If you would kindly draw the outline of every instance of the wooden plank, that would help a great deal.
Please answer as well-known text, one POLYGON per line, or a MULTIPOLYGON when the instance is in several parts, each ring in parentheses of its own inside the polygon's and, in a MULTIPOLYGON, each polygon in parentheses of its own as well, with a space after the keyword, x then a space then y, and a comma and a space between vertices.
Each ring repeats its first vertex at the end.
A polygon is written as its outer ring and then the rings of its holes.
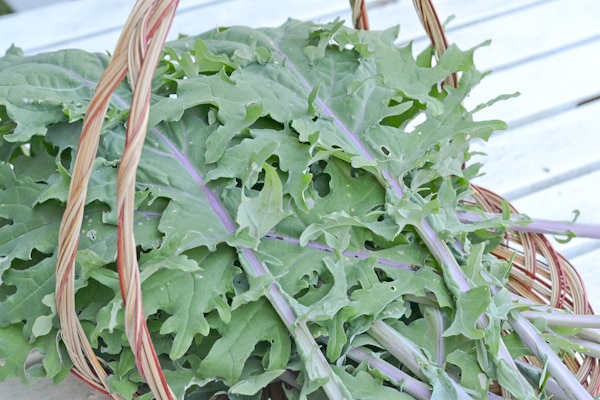
POLYGON ((598 70, 593 58, 600 48, 600 39, 591 42, 542 57, 533 61, 522 64, 515 68, 506 69, 492 74, 485 78, 479 86, 474 89, 464 104, 469 108, 473 108, 477 105, 489 100, 496 95, 519 92, 522 94, 515 98, 495 104, 492 108, 484 109, 475 116, 479 119, 499 118, 506 121, 514 127, 554 115, 558 113, 575 107, 580 103, 600 94, 600 88, 598 84, 598 70))
POLYGON ((59 385, 54 385, 52 381, 48 379, 41 379, 33 386, 25 386, 17 379, 11 379, 0 384, 0 400, 12 400, 16 399, 25 400, 62 400, 66 399, 73 400, 106 400, 107 397, 95 392, 72 375, 70 375, 59 385))
POLYGON ((590 172, 600 168, 600 159, 597 147, 592 144, 597 143, 598 125, 595 117, 600 114, 600 102, 595 102, 549 118, 503 132, 496 132, 489 141, 476 143, 472 146, 472 150, 484 152, 488 155, 475 157, 474 161, 483 162, 484 176, 477 178, 476 183, 491 188, 508 199, 512 200, 590 172))
MULTIPOLYGON (((42 8, 0 18, 0 49, 8 48, 13 42, 28 54, 65 48, 82 48, 92 51, 104 51, 113 49, 123 24, 133 3, 120 0, 82 0, 42 8), (27 21, 36 21, 25 29, 27 21)), ((347 0, 332 0, 325 2, 317 0, 274 2, 270 0, 258 0, 251 2, 240 0, 221 0, 217 2, 209 0, 181 0, 177 16, 174 22, 171 39, 179 33, 196 34, 221 25, 243 24, 253 26, 278 26, 289 17, 324 22, 340 17, 349 20, 349 8, 347 0)), ((370 7, 372 25, 377 28, 385 28, 399 24, 403 25, 403 41, 424 36, 411 2, 380 1, 372 0, 370 7)), ((456 0, 441 3, 439 8, 444 11, 444 4, 458 15, 457 20, 464 24, 470 24, 474 19, 521 8, 525 5, 536 3, 540 0, 524 0, 490 1, 483 5, 478 2, 460 2, 456 0)))
MULTIPOLYGON (((399 43, 411 41, 427 41, 425 32, 417 16, 413 3, 409 1, 389 0, 374 0, 369 3, 368 12, 371 28, 377 30, 385 29, 393 26, 400 25, 399 43)), ((437 12, 443 22, 450 16, 454 16, 452 26, 463 26, 472 24, 495 16, 518 11, 525 7, 544 2, 539 0, 487 0, 484 5, 480 2, 466 2, 458 0, 448 0, 435 2, 437 12)), ((313 20, 317 22, 328 22, 336 18, 351 21, 350 8, 345 5, 334 12, 320 13, 313 17, 305 11, 290 15, 295 18, 313 20)))
MULTIPOLYGON (((101 51, 112 50, 133 4, 133 1, 112 0, 81 0, 33 10, 0 18, 0 48, 8 48, 13 42, 27 53, 56 50, 64 48, 82 48, 92 51, 101 51), (25 27, 28 20, 32 26, 25 27)), ((238 0, 180 0, 177 15, 172 27, 171 39, 175 38, 179 33, 196 34, 221 25, 244 24, 255 26, 272 26, 281 24, 290 16, 307 19, 340 12, 349 8, 347 0, 331 0, 324 3, 317 0, 276 2, 265 0, 250 2, 238 0), (259 10, 269 10, 268 14, 259 10)))
MULTIPOLYGON (((4 51, 13 43, 29 54, 54 49, 77 47, 75 43, 80 39, 89 38, 112 31, 114 40, 106 43, 108 46, 90 50, 104 51, 113 49, 121 29, 133 7, 134 1, 112 0, 81 0, 60 3, 0 17, 0 51, 4 51)), ((212 0, 180 0, 178 13, 194 12, 207 5, 216 3, 212 0)), ((219 0, 220 5, 232 0, 219 0)))
MULTIPOLYGON (((572 47, 577 46, 600 37, 600 26, 597 22, 597 17, 600 10, 600 3, 596 0, 581 0, 568 3, 561 1, 546 1, 527 4, 516 10, 512 9, 465 24, 459 17, 448 25, 447 34, 449 41, 457 44, 462 48, 469 48, 479 45, 484 39, 492 39, 491 45, 480 49, 476 54, 476 63, 481 70, 492 70, 497 71, 542 57, 572 47)), ((454 12, 459 15, 463 12, 463 6, 454 12)))
MULTIPOLYGON (((325 3, 318 0, 303 1, 273 2, 269 0, 258 0, 251 2, 240 0, 225 0, 218 2, 205 0, 195 6, 182 7, 191 0, 182 2, 172 26, 169 37, 170 41, 181 34, 195 35, 219 26, 234 25, 245 25, 257 27, 274 27, 282 24, 290 17, 306 20, 320 20, 325 15, 338 15, 347 11, 349 7, 347 0, 332 0, 325 3), (268 13, 256 11, 269 9, 268 13)), ((100 26, 104 29, 84 27, 75 26, 70 36, 61 41, 53 41, 39 45, 34 42, 29 47, 24 44, 20 45, 28 53, 34 53, 42 51, 52 51, 64 48, 80 48, 92 51, 104 51, 113 49, 118 39, 121 29, 129 10, 121 4, 114 12, 115 16, 108 25, 101 19, 100 26)), ((93 0, 86 1, 95 8, 100 2, 93 0)), ((2 43, 2 27, 0 23, 0 46, 2 43)), ((93 15, 93 11, 85 9, 85 14, 93 15)), ((113 18, 113 10, 110 17, 113 18)))

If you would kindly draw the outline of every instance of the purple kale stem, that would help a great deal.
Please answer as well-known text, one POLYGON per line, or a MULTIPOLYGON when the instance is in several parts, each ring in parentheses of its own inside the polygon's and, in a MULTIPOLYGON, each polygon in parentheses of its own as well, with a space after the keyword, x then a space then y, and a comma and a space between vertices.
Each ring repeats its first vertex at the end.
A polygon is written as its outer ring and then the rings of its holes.
POLYGON ((595 358, 600 358, 600 344, 596 341, 591 341, 580 338, 578 334, 577 336, 573 337, 569 337, 568 339, 573 342, 584 347, 585 348, 577 351, 581 353, 588 355, 595 358))
POLYGON ((572 336, 566 338, 572 342, 580 345, 584 347, 576 351, 596 358, 600 358, 600 338, 596 330, 600 328, 600 316, 596 315, 580 315, 568 314, 551 309, 547 312, 529 311, 522 311, 520 315, 530 320, 541 318, 547 323, 549 327, 557 327, 577 328, 582 329, 572 336))
POLYGON ((554 312, 546 312, 524 311, 520 314, 527 319, 543 318, 550 326, 556 326, 576 328, 591 328, 600 329, 600 315, 579 315, 554 312))
POLYGON ((591 341, 596 343, 600 343, 600 333, 597 331, 599 330, 583 328, 577 333, 577 337, 578 337, 585 340, 591 341))
MULTIPOLYGON (((511 216, 509 221, 513 224, 508 227, 511 230, 529 233, 534 233, 558 235, 566 235, 573 234, 578 237, 583 237, 587 238, 600 239, 600 224, 588 224, 571 222, 557 221, 536 218, 529 220, 524 220, 519 216, 511 216)), ((488 219, 501 218, 501 214, 490 213, 462 212, 457 214, 459 219, 465 223, 470 223, 484 221, 488 219)))
POLYGON ((531 323, 518 313, 514 313, 513 315, 509 315, 508 319, 510 324, 526 345, 543 363, 547 363, 547 370, 560 386, 570 400, 584 400, 586 399, 593 400, 593 398, 570 371, 566 368, 564 364, 544 340, 540 340, 540 336, 531 323))
MULTIPOLYGON (((321 377, 326 374, 327 378, 322 388, 330 399, 342 399, 351 397, 346 387, 332 370, 328 362, 304 323, 299 323, 292 308, 278 285, 272 283, 266 296, 294 338, 299 350, 311 364, 308 368, 315 370, 321 377)), ((153 127, 152 131, 170 148, 176 158, 190 175, 196 184, 200 187, 207 198, 211 207, 225 227, 232 234, 236 232, 236 226, 216 194, 206 186, 203 179, 191 162, 170 140, 157 129, 153 127)), ((264 276, 270 274, 265 264, 261 262, 252 249, 242 247, 238 247, 241 256, 256 276, 264 276)))
MULTIPOLYGON (((296 321, 296 316, 291 307, 276 284, 271 284, 269 288, 270 297, 277 305, 276 309, 288 327, 293 327, 296 321)), ((248 248, 241 248, 240 251, 252 267, 254 269, 254 273, 258 276, 263 276, 269 273, 266 269, 264 264, 259 260, 254 251, 248 248)))
MULTIPOLYGON (((551 396, 552 399, 566 399, 568 398, 566 394, 562 388, 557 384, 556 380, 550 377, 547 380, 544 387, 544 391, 551 396)), ((527 374, 535 376, 539 379, 539 376, 542 372, 542 370, 532 365, 517 359, 517 363, 520 370, 526 371, 527 374)))
MULTIPOLYGON (((305 367, 309 369, 317 368, 319 375, 325 374, 329 377, 322 387, 328 398, 332 400, 350 398, 350 394, 341 381, 334 373, 331 368, 323 353, 319 348, 308 328, 305 323, 299 322, 293 310, 278 285, 274 283, 269 286, 269 291, 266 296, 270 301, 276 311, 285 323, 288 329, 292 334, 297 345, 298 350, 302 358, 306 359, 311 365, 305 367)), ((254 251, 248 248, 241 247, 240 250, 243 256, 253 268, 256 276, 263 276, 270 273, 264 264, 259 260, 254 251)))
POLYGON ((228 214, 224 207, 219 200, 216 194, 209 189, 205 184, 201 176, 188 158, 161 132, 156 127, 151 129, 167 146, 173 153, 176 160, 181 164, 191 177, 196 184, 200 187, 207 198, 211 207, 217 215, 223 224, 230 233, 234 233, 236 230, 235 224, 228 214))
MULTIPOLYGON (((420 225, 416 227, 420 235, 427 244, 430 250, 443 269, 447 268, 447 272, 451 275, 453 281, 446 281, 450 289, 456 297, 462 292, 469 290, 471 286, 462 270, 446 244, 437 235, 427 220, 423 220, 420 225), (454 281, 458 288, 451 288, 454 281)), ((504 341, 499 340, 499 352, 498 357, 516 370, 516 365, 508 350, 504 341)), ((489 321, 486 315, 482 314, 476 323, 479 329, 489 326, 489 321)), ((520 374, 519 376, 519 383, 522 389, 525 393, 530 392, 531 387, 520 374)))
POLYGON ((365 348, 354 348, 348 352, 347 356, 352 359, 358 362, 367 361, 370 367, 378 370, 392 380, 401 385, 402 390, 408 393, 419 400, 426 400, 431 398, 432 392, 430 386, 421 381, 416 379, 410 375, 385 361, 372 355, 365 348))
MULTIPOLYGON (((438 367, 436 363, 432 363, 424 353, 421 348, 402 335, 396 330, 381 320, 378 320, 369 328, 368 333, 399 361, 414 374, 420 379, 426 379, 422 372, 422 368, 428 365, 436 369, 445 374, 444 369, 438 367)), ((458 400, 471 400, 472 398, 467 393, 462 386, 456 384, 453 386, 456 391, 458 400)))
MULTIPOLYGON (((416 270, 416 267, 406 264, 400 263, 387 259, 376 257, 376 262, 382 265, 409 270, 416 270)), ((265 236, 268 238, 280 240, 291 244, 300 245, 300 240, 295 238, 274 233, 269 233, 265 236)), ((367 259, 375 256, 367 252, 360 252, 344 251, 342 254, 350 258, 367 259)), ((308 242, 305 246, 329 253, 335 253, 334 249, 326 245, 315 242, 308 242)))
POLYGON ((427 307, 428 312, 433 314, 432 318, 435 320, 437 330, 438 346, 438 357, 437 361, 438 367, 442 367, 445 362, 444 358, 445 350, 445 341, 443 335, 444 326, 443 319, 442 311, 438 308, 427 307))
MULTIPOLYGON (((359 347, 351 350, 347 353, 347 356, 357 362, 367 361, 370 367, 379 371, 400 385, 403 392, 406 392, 418 400, 426 400, 431 399, 432 391, 430 386, 383 360, 372 355, 368 350, 359 347)), ((502 400, 504 397, 489 392, 487 398, 491 400, 502 400)))
POLYGON ((427 358, 423 353, 421 348, 407 339, 394 329, 382 321, 379 320, 374 322, 368 332, 373 338, 418 378, 424 380, 426 379, 421 369, 424 365, 429 364, 427 358))
MULTIPOLYGON (((328 105, 318 96, 314 99, 324 112, 324 114, 331 118, 344 134, 349 138, 360 154, 369 161, 375 160, 360 140, 357 135, 352 132, 344 124, 328 105)), ((302 84, 309 94, 315 89, 311 85, 304 77, 293 63, 280 48, 277 43, 272 42, 273 46, 280 57, 286 61, 286 67, 290 69, 302 83, 302 84)))

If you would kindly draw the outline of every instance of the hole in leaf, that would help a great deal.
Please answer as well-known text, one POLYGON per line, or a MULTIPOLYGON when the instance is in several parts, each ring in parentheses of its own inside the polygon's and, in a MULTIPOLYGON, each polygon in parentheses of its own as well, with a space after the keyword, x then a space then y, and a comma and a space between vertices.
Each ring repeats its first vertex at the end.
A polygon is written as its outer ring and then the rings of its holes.
POLYGON ((3 302, 11 296, 15 294, 17 291, 17 287, 12 285, 10 286, 6 285, 2 284, 4 285, 0 285, 0 303, 3 302))
POLYGON ((64 169, 69 170, 70 170, 70 166, 72 161, 71 151, 62 151, 60 155, 60 163, 64 169))
POLYGON ((49 255, 42 253, 36 249, 33 249, 31 253, 31 260, 26 260, 14 259, 11 261, 10 268, 13 270, 26 270, 30 268, 34 268, 49 255))
MULTIPOLYGON (((233 287, 233 291, 227 295, 228 299, 231 300, 233 299, 234 295, 238 295, 246 292, 250 289, 250 285, 245 274, 241 273, 237 273, 239 274, 234 275, 232 282, 233 287)), ((235 261, 234 264, 235 266, 235 261)))
POLYGON ((313 177, 312 180, 312 184, 314 189, 320 197, 324 197, 328 195, 331 190, 330 186, 331 176, 324 172, 327 165, 325 161, 321 160, 316 163, 310 166, 310 171, 313 177))
POLYGON ((285 128, 284 124, 276 121, 269 115, 267 116, 258 118, 249 128, 251 130, 266 129, 270 129, 279 131, 283 131, 285 128))
POLYGON ((423 113, 419 113, 411 120, 410 120, 405 128, 405 133, 410 133, 414 132, 418 125, 426 121, 426 115, 423 113))
POLYGON ((268 363, 268 358, 271 357, 270 354, 270 350, 275 343, 276 343, 275 340, 271 339, 266 339, 256 343, 254 348, 255 350, 255 354, 263 354, 263 358, 264 357, 266 362, 268 363))
POLYGON ((350 170, 350 176, 353 178, 361 178, 370 177, 373 175, 372 174, 364 169, 351 167, 350 170))
MULTIPOLYGON (((374 207, 369 211, 371 212, 385 212, 385 205, 381 204, 374 207)), ((386 215, 382 214, 378 216, 377 220, 378 222, 382 222, 385 218, 385 216, 386 215)))
POLYGON ((383 154, 387 157, 390 155, 390 150, 385 146, 381 146, 381 150, 383 154))
POLYGON ((375 242, 370 240, 366 240, 363 245, 365 249, 371 251, 375 251, 379 250, 379 246, 375 242))
POLYGON ((326 174, 321 174, 313 178, 313 187, 320 197, 324 197, 328 195, 329 194, 331 189, 330 188, 329 184, 331 179, 330 175, 326 174))
POLYGON ((256 182, 252 185, 251 190, 256 191, 248 196, 251 197, 258 195, 258 192, 262 191, 262 190, 264 186, 265 178, 265 174, 264 170, 261 170, 256 178, 256 182))

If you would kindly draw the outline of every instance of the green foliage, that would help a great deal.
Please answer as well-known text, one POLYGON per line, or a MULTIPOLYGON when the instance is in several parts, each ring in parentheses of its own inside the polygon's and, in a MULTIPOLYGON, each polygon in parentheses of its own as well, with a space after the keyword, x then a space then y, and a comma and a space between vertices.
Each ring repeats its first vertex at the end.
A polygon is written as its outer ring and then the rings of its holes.
POLYGON ((13 12, 12 10, 4 1, 0 1, 0 15, 4 15, 9 14, 13 12))
MULTIPOLYGON (((465 392, 484 398, 491 380, 510 381, 517 373, 498 360, 499 337, 489 330, 501 328, 512 305, 502 290, 496 295, 491 286, 505 284, 508 266, 488 254, 499 233, 476 237, 481 244, 470 243, 471 232, 491 228, 501 233, 502 220, 464 226, 456 216, 478 167, 460 168, 470 157, 468 143, 505 127, 500 121, 478 121, 460 104, 483 76, 473 67, 472 52, 452 47, 434 67, 413 58, 411 47, 397 48, 393 43, 398 31, 360 32, 345 28, 340 22, 324 25, 291 21, 276 29, 224 28, 170 43, 156 72, 148 133, 138 171, 135 231, 139 249, 144 303, 149 329, 170 385, 178 396, 206 400, 219 391, 230 391, 232 398, 257 398, 264 387, 285 372, 296 379, 302 389, 285 388, 291 398, 321 399, 335 387, 344 396, 360 399, 411 398, 396 379, 345 358, 349 351, 366 343, 379 352, 373 355, 394 364, 393 351, 368 338, 374 322, 385 321, 421 348, 421 376, 439 399, 465 392), (426 218, 447 243, 459 242, 472 255, 455 254, 473 288, 458 295, 448 289, 449 278, 415 228, 426 218), (438 83, 450 73, 462 72, 461 86, 438 91, 438 83), (476 324, 482 314, 491 321, 487 332, 476 324), (449 377, 460 370, 460 384, 449 377)), ((37 376, 62 377, 69 366, 56 335, 58 326, 53 300, 56 238, 65 203, 82 118, 108 57, 71 50, 26 57, 13 48, 0 62, 0 363, 0 381, 16 375, 26 382, 37 376), (29 373, 22 366, 34 347, 46 355, 43 372, 29 373)), ((100 355, 111 365, 110 386, 128 398, 138 390, 144 391, 124 332, 122 303, 115 263, 116 246, 115 179, 124 142, 125 118, 132 93, 124 82, 113 95, 91 180, 76 265, 76 303, 83 326, 100 355)), ((526 393, 515 384, 514 393, 526 393)))

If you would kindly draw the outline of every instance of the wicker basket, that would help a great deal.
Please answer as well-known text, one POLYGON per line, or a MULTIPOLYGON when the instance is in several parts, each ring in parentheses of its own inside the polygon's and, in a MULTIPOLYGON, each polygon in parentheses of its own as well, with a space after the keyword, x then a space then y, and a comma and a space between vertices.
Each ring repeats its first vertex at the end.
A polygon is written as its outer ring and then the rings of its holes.
MULTIPOLYGON (((99 84, 86 116, 70 188, 68 202, 61 226, 57 267, 56 302, 61 325, 62 337, 74 365, 72 372, 89 386, 102 393, 109 394, 106 371, 102 360, 97 358, 78 320, 75 306, 74 273, 75 256, 82 220, 88 182, 98 147, 99 135, 111 94, 126 75, 134 91, 125 146, 117 178, 118 236, 118 270, 125 310, 125 324, 127 336, 135 356, 138 370, 157 399, 170 399, 175 398, 164 377, 147 328, 142 307, 141 289, 133 231, 134 194, 136 171, 146 132, 152 78, 178 4, 178 0, 139 0, 132 11, 120 38, 111 61, 99 84)), ((504 242, 493 252, 498 258, 512 259, 513 265, 509 286, 513 293, 536 303, 564 309, 579 314, 592 314, 583 283, 572 265, 553 248, 543 235, 515 232, 508 232, 504 242)), ((565 358, 565 363, 589 392, 595 394, 600 393, 600 367, 597 359, 581 355, 565 358)), ((415 7, 428 35, 439 54, 448 47, 442 27, 430 2, 414 0, 415 7)), ((502 198, 484 188, 474 187, 476 201, 485 211, 496 212, 501 210, 502 198)), ((368 30, 368 20, 364 1, 351 1, 355 27, 368 30)), ((275 384, 270 390, 271 398, 284 398, 283 392, 275 384)), ((456 86, 458 77, 450 75, 444 84, 456 86)), ((530 357, 525 362, 542 366, 538 359, 530 357)), ((495 392, 510 398, 509 394, 502 388, 496 388, 495 392)))

